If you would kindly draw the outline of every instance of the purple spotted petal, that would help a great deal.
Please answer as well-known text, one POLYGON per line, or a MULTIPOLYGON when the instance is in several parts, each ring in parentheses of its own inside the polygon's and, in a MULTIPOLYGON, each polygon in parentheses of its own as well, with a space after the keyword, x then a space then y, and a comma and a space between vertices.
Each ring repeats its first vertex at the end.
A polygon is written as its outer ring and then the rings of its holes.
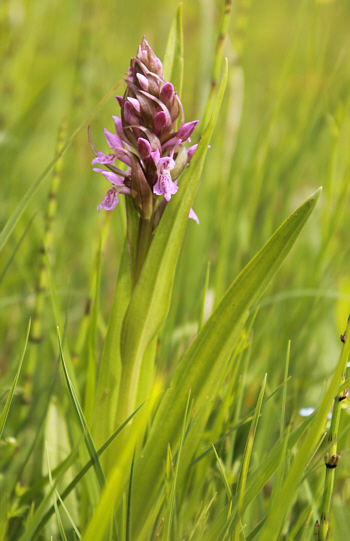
POLYGON ((118 103, 120 107, 122 107, 123 97, 121 96, 115 96, 118 103))
POLYGON ((159 175, 156 183, 153 188, 153 192, 157 195, 163 195, 167 201, 170 201, 172 195, 173 195, 178 191, 178 187, 171 179, 170 174, 159 175))
POLYGON ((111 188, 106 194, 104 198, 101 203, 97 206, 97 210, 99 213, 101 209, 110 210, 114 209, 117 205, 119 201, 119 200, 117 192, 115 188, 111 188))
POLYGON ((117 186, 124 186, 124 184, 123 179, 114 173, 112 172, 97 168, 94 168, 93 171, 101 173, 108 181, 117 186))
POLYGON ((191 207, 189 214, 189 218, 195 220, 199 226, 199 220, 196 214, 191 207))

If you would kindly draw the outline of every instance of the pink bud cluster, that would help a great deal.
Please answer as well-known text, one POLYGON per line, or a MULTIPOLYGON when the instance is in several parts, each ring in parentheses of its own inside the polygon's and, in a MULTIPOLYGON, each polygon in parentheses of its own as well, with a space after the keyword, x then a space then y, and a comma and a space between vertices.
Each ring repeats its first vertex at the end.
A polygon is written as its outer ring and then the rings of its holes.
MULTIPOLYGON (((123 97, 117 96, 116 98, 121 110, 120 117, 114 115, 115 134, 104 129, 106 140, 111 151, 108 155, 96 150, 89 136, 90 145, 96 156, 92 162, 93 165, 100 164, 108 169, 94 168, 94 171, 101 173, 112 185, 97 209, 112 210, 118 203, 118 194, 122 193, 131 197, 136 208, 143 218, 149 219, 153 216, 157 224, 166 204, 178 190, 177 181, 178 177, 191 160, 197 145, 186 148, 185 143, 189 142, 198 121, 185 122, 182 104, 172 84, 164 79, 162 64, 144 38, 135 56, 131 61, 125 80, 127 87, 123 97), (125 171, 115 164, 118 160, 127 166, 125 171), (160 196, 164 196, 163 203, 159 202, 160 196)), ((199 223, 196 215, 192 209, 189 216, 199 223)))

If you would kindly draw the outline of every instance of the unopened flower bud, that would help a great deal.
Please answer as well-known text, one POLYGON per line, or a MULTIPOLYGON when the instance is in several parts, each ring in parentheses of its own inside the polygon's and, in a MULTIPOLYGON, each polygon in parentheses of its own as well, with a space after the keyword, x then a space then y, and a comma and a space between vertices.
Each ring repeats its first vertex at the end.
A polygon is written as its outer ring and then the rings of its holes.
POLYGON ((152 148, 148 140, 147 140, 143 138, 139 138, 137 142, 138 151, 141 158, 145 159, 149 158, 152 150, 152 148))
POLYGON ((125 100, 123 112, 124 110, 124 117, 128 125, 138 125, 140 121, 135 112, 134 106, 128 101, 126 101, 125 100))
POLYGON ((174 89, 173 85, 169 82, 168 82, 163 85, 163 86, 160 92, 160 100, 167 106, 172 104, 174 97, 174 89))
POLYGON ((154 127, 156 131, 156 132, 160 132, 167 124, 168 119, 166 114, 164 111, 160 111, 155 115, 154 120, 154 127))
POLYGON ((193 132, 195 128, 198 123, 198 121, 193 121, 187 123, 180 127, 178 131, 176 133, 177 138, 182 140, 183 141, 187 141, 193 132))
POLYGON ((141 113, 140 103, 139 102, 136 98, 128 97, 127 100, 132 104, 133 108, 136 112, 137 113, 141 113))
POLYGON ((136 76, 140 85, 140 86, 143 90, 148 92, 149 88, 149 85, 147 77, 140 73, 137 73, 136 76))

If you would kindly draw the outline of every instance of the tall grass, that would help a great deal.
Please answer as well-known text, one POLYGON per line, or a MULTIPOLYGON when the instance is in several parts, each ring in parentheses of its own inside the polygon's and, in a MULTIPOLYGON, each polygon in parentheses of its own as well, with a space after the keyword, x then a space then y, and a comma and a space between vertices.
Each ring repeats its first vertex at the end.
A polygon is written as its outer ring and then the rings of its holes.
POLYGON ((121 2, 16 0, 0 6, 0 49, 2 58, 0 132, 0 167, 2 180, 0 254, 1 401, 0 416, 0 540, 67 539, 135 541, 252 539, 325 540, 330 523, 330 539, 347 539, 350 518, 348 406, 344 394, 349 341, 341 342, 350 310, 348 221, 349 143, 350 8, 346 1, 258 2, 184 1, 181 20, 176 2, 121 2), (105 194, 105 183, 92 171, 86 124, 90 124, 96 148, 104 148, 103 126, 112 131, 112 114, 118 114, 113 96, 125 92, 121 80, 144 34, 161 59, 167 50, 169 78, 179 84, 187 120, 200 118, 201 150, 159 224, 170 243, 159 232, 151 243, 150 254, 130 302, 129 252, 124 241, 130 212, 122 200, 114 211, 97 213, 95 208, 105 194), (121 373, 127 359, 140 366, 140 388, 130 390, 121 373), (193 205, 201 223, 186 222, 185 204, 190 206, 200 172, 201 180, 193 205), (325 453, 329 467, 339 451, 342 455, 336 468, 325 468, 325 453), (312 407, 317 411, 304 420, 299 410, 312 407), (336 398, 332 426, 327 419, 336 398), (227 85, 224 95, 225 61, 227 56, 227 85), (183 77, 181 36, 183 26, 183 77))

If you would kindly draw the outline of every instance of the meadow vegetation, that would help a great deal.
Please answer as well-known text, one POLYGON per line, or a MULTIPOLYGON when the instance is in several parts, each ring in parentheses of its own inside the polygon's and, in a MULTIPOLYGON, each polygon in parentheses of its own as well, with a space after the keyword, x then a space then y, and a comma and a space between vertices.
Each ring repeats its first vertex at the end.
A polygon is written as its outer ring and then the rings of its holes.
POLYGON ((349 341, 345 337, 350 309, 349 245, 350 115, 350 4, 346 1, 238 0, 232 3, 213 0, 185 0, 181 8, 173 1, 8 0, 0 6, 1 101, 0 124, 0 163, 2 194, 0 202, 0 541, 60 540, 117 541, 326 540, 348 539, 350 519, 350 412, 346 396, 349 341), (144 36, 163 64, 169 79, 180 94, 187 121, 199 120, 190 144, 200 143, 157 227, 149 249, 131 278, 139 217, 128 196, 121 195, 115 210, 96 212, 109 183, 90 166, 94 156, 88 143, 88 124, 96 149, 108 152, 102 128, 114 131, 113 117, 121 111, 114 97, 125 93, 124 75, 144 36), (186 219, 192 205, 201 223, 186 219))

